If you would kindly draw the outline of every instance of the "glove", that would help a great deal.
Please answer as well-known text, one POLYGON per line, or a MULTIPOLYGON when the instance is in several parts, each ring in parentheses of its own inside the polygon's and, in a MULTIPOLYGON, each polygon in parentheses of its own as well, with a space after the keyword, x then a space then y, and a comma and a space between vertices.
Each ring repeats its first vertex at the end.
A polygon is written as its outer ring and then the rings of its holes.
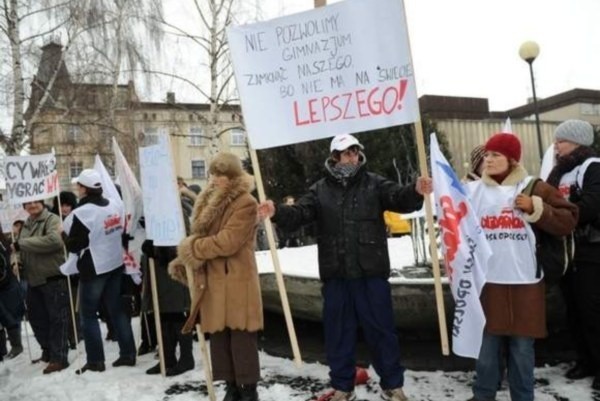
POLYGON ((127 252, 128 250, 129 242, 135 238, 128 233, 124 232, 123 231, 122 238, 122 246, 127 252))
POLYGON ((141 248, 142 252, 148 256, 149 258, 153 258, 155 257, 153 240, 145 240, 142 245, 141 248))

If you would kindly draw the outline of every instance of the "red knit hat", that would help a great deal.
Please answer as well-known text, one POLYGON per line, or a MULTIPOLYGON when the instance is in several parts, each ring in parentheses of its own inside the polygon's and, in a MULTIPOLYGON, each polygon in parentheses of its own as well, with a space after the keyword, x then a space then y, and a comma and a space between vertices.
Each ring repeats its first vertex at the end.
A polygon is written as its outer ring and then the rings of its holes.
POLYGON ((515 134, 509 133, 498 133, 491 136, 488 140, 485 145, 485 151, 492 151, 497 152, 505 156, 509 159, 513 159, 518 162, 521 157, 521 145, 519 140, 515 134))

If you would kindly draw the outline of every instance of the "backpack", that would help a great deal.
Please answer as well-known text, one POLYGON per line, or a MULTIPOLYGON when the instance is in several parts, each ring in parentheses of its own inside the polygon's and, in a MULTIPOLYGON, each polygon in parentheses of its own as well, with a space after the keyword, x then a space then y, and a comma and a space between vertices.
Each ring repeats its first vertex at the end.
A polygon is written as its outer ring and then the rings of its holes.
MULTIPOLYGON (((574 241, 572 233, 566 236, 556 236, 541 230, 533 225, 532 226, 536 239, 536 252, 537 266, 536 277, 540 279, 543 270, 545 282, 550 283, 556 283, 565 275, 573 259, 574 253, 574 241)), ((536 178, 530 180, 526 187, 521 192, 526 195, 531 196, 533 192, 533 188, 540 179, 536 178)))

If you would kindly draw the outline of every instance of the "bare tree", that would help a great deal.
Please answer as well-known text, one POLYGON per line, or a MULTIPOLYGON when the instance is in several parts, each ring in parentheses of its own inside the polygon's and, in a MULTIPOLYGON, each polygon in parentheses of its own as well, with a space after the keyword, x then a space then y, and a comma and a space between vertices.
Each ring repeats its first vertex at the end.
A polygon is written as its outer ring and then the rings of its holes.
MULTIPOLYGON (((124 70, 134 71, 131 66, 144 65, 142 42, 136 33, 147 27, 156 46, 161 40, 161 30, 152 25, 148 26, 146 22, 162 18, 162 8, 160 0, 2 0, 0 20, 0 40, 4 39, 10 51, 11 68, 2 68, 11 75, 11 79, 4 79, 3 86, 11 88, 6 97, 12 100, 12 126, 10 135, 0 135, 0 143, 8 154, 16 154, 28 144, 31 127, 35 125, 41 111, 53 98, 55 81, 63 72, 65 58, 72 52, 79 55, 85 51, 88 57, 75 57, 78 61, 93 62, 95 73, 84 75, 88 77, 102 75, 111 82, 113 89, 108 108, 107 124, 113 126, 118 93, 118 81, 124 70), (58 58, 50 62, 55 68, 40 77, 33 76, 32 67, 38 56, 35 39, 54 39, 51 35, 60 35, 64 46, 58 58), (27 117, 25 113, 29 81, 37 95, 30 99, 27 117), (23 66, 26 62, 29 68, 24 72, 23 66), (30 35, 24 36, 21 31, 27 31, 30 35), (104 71, 98 69, 101 65, 104 71)), ((52 106, 60 106, 57 102, 52 106)))
MULTIPOLYGON (((257 2, 244 2, 237 0, 189 0, 186 5, 195 17, 196 24, 194 28, 184 27, 180 20, 172 21, 165 19, 159 21, 164 25, 166 33, 171 39, 190 43, 201 50, 200 55, 203 69, 195 76, 191 78, 176 72, 171 72, 152 70, 148 72, 183 82, 197 93, 202 98, 201 102, 209 105, 209 112, 198 116, 202 122, 208 126, 209 130, 205 136, 209 143, 209 157, 212 158, 220 149, 220 137, 231 129, 231 123, 225 124, 219 117, 230 113, 222 113, 231 110, 230 106, 240 104, 236 92, 233 73, 226 34, 227 27, 233 23, 255 19, 262 19, 262 12, 257 2)), ((237 115, 238 126, 242 126, 241 115, 237 115)))

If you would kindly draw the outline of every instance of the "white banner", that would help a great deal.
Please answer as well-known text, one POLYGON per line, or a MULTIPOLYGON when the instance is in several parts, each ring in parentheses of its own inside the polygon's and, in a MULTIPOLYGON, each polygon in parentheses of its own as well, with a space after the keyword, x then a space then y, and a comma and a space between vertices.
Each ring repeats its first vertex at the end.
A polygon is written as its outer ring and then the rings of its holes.
POLYGON ((431 134, 430 151, 433 186, 439 226, 442 231, 442 244, 446 273, 450 281, 455 305, 452 333, 452 349, 455 354, 466 357, 478 358, 485 324, 485 318, 479 297, 485 281, 487 261, 491 254, 491 250, 468 198, 466 191, 452 168, 440 150, 435 134, 431 134))
MULTIPOLYGON (((103 197, 104 197, 123 207, 123 202, 121 197, 110 175, 98 154, 96 154, 93 169, 99 173, 101 178, 102 192, 103 197)), ((122 223, 124 223, 124 215, 123 219, 122 223)))
POLYGON ((343 133, 359 132, 414 122, 418 119, 418 103, 402 0, 347 0, 324 7, 260 23, 228 28, 228 38, 246 126, 251 144, 256 149, 260 149, 324 138, 343 133))
POLYGON ((121 188, 122 198, 124 203, 127 219, 125 227, 125 231, 133 236, 138 227, 138 223, 143 214, 143 197, 141 187, 123 154, 115 138, 113 136, 112 144, 115 160, 115 169, 116 181, 120 184, 121 188))
POLYGON ((172 162, 168 138, 163 135, 159 135, 159 144, 151 146, 139 148, 140 170, 143 193, 143 205, 147 238, 153 240, 155 246, 176 246, 185 236, 185 229, 176 179, 172 162))
POLYGON ((132 239, 129 243, 128 251, 126 250, 124 258, 126 270, 130 274, 140 271, 141 247, 146 237, 144 229, 138 226, 140 218, 143 216, 143 196, 141 188, 135 176, 123 154, 114 136, 112 142, 115 161, 115 172, 117 181, 120 185, 125 211, 125 231, 132 239))
POLYGON ((9 203, 14 204, 19 204, 39 200, 43 200, 58 195, 59 190, 58 173, 56 167, 56 161, 54 153, 47 154, 23 156, 5 156, 4 172, 6 183, 6 191, 9 203))
POLYGON ((11 233, 13 223, 18 220, 21 220, 25 221, 30 215, 25 211, 21 205, 12 205, 5 202, 0 202, 0 221, 2 232, 7 233, 11 233))

